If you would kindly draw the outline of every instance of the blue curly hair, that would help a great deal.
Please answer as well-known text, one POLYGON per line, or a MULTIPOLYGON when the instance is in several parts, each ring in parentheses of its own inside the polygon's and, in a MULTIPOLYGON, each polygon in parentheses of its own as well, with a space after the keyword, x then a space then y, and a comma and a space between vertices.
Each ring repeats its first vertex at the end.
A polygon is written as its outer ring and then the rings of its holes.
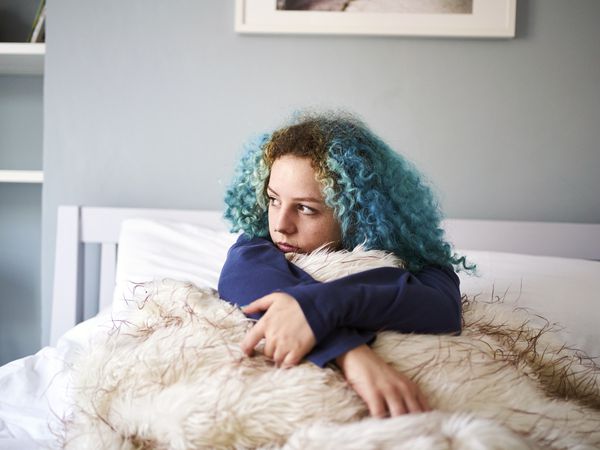
POLYGON ((225 218, 231 222, 233 231, 241 231, 252 237, 268 237, 268 198, 266 192, 271 166, 276 159, 287 154, 310 158, 318 180, 321 184, 326 204, 333 209, 342 230, 342 248, 350 249, 362 243, 366 249, 378 249, 393 253, 404 261, 408 270, 417 271, 430 264, 450 266, 472 270, 464 258, 453 252, 450 244, 444 240, 444 232, 440 226, 442 215, 438 204, 430 188, 426 185, 417 169, 378 137, 360 120, 348 114, 333 113, 296 115, 289 124, 271 133, 260 135, 247 143, 232 180, 225 194, 225 218))

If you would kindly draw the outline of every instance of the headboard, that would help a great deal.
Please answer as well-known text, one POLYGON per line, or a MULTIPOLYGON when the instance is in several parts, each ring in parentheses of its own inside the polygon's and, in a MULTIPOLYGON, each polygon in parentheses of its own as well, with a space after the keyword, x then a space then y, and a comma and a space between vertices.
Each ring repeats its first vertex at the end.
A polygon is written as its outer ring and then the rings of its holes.
POLYGON ((99 309, 111 304, 115 281, 118 243, 121 224, 124 220, 131 218, 161 219, 191 223, 218 230, 227 228, 220 211, 200 210, 152 209, 132 208, 117 208, 74 206, 59 206, 58 211, 52 309, 50 335, 50 344, 54 345, 61 335, 80 321, 83 307, 83 276, 84 272, 83 261, 84 244, 100 244, 99 309))
MULTIPOLYGON (((50 342, 53 346, 62 334, 82 320, 81 312, 83 308, 83 260, 84 244, 100 244, 99 309, 111 304, 114 289, 118 242, 121 223, 128 218, 159 219, 191 223, 217 230, 227 230, 220 211, 195 210, 118 208, 74 206, 59 206, 58 212, 52 311, 51 316, 50 342)), ((447 219, 443 225, 449 240, 458 249, 480 250, 593 259, 600 259, 600 224, 585 224, 447 219)))

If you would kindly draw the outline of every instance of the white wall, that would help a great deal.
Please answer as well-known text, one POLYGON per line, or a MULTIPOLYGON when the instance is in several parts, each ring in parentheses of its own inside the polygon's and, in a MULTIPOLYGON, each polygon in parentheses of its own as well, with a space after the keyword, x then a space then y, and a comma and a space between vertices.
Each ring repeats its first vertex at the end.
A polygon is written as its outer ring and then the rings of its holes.
POLYGON ((600 26, 600 1, 519 0, 516 40, 483 40, 332 36, 259 36, 235 35, 233 0, 157 0, 105 1, 54 0, 49 4, 45 85, 43 233, 43 288, 42 311, 43 337, 48 336, 56 209, 59 204, 194 208, 218 208, 241 144, 250 134, 277 125, 292 109, 308 106, 344 107, 359 113, 381 135, 420 166, 438 188, 449 217, 559 221, 600 222, 600 126, 600 26))

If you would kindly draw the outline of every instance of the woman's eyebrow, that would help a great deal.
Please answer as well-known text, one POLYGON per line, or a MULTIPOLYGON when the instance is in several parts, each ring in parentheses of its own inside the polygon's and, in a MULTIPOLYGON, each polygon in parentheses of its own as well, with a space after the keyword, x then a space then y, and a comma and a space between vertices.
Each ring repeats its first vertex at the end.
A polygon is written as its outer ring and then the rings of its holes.
MULTIPOLYGON (((294 197, 293 200, 296 201, 308 202, 315 203, 324 204, 324 201, 321 199, 308 196, 310 197, 294 197)), ((273 189, 269 186, 267 186, 267 189, 273 193, 274 195, 279 196, 279 194, 273 189)))

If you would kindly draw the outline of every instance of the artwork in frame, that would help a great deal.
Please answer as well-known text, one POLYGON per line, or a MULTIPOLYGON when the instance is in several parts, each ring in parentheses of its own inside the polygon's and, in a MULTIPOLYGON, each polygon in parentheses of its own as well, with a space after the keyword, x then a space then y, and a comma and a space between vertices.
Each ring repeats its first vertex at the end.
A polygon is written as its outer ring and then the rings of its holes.
POLYGON ((242 33, 289 33, 387 35, 467 37, 510 38, 515 37, 516 0, 236 0, 235 31, 242 33))

